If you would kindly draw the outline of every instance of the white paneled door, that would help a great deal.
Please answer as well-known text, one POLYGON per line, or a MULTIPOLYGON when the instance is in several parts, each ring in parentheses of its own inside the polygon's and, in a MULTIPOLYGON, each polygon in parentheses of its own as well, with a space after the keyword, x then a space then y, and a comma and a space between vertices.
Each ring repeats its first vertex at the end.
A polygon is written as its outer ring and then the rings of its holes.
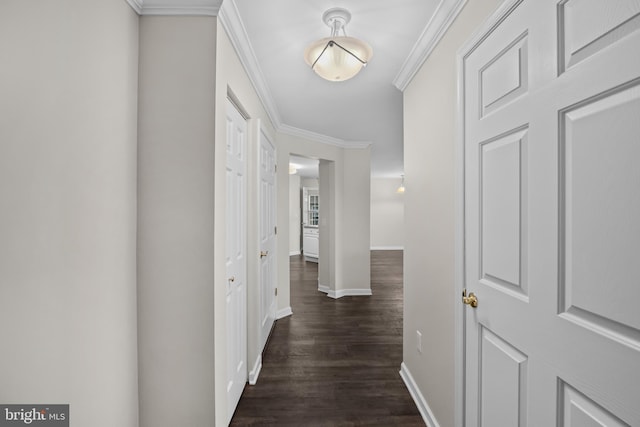
POLYGON ((277 300, 276 295, 276 201, 276 150, 274 145, 262 129, 260 131, 259 166, 260 184, 259 193, 260 219, 259 217, 260 254, 260 348, 263 349, 275 320, 277 300))
POLYGON ((226 165, 226 267, 227 279, 226 283, 227 361, 227 394, 228 410, 227 417, 230 421, 247 381, 247 310, 246 257, 246 229, 247 219, 246 196, 246 166, 247 126, 245 120, 231 102, 227 102, 226 131, 226 150, 227 154, 226 165))
POLYGON ((461 81, 464 118, 464 285, 466 289, 464 357, 464 425, 470 427, 551 426, 574 427, 609 426, 640 426, 640 177, 640 0, 509 0, 461 52, 461 81), (477 298, 477 307, 471 306, 470 292, 477 298))

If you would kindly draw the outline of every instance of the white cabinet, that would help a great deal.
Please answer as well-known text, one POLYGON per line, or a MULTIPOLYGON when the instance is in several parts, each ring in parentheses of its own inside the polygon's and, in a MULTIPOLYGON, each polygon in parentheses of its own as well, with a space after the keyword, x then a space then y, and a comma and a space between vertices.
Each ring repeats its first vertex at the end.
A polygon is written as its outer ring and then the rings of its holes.
POLYGON ((303 223, 303 253, 306 261, 318 262, 319 252, 319 192, 317 188, 313 188, 303 187, 302 213, 303 223))
POLYGON ((318 262, 319 250, 319 231, 317 227, 304 227, 303 234, 303 250, 304 256, 306 261, 318 262))

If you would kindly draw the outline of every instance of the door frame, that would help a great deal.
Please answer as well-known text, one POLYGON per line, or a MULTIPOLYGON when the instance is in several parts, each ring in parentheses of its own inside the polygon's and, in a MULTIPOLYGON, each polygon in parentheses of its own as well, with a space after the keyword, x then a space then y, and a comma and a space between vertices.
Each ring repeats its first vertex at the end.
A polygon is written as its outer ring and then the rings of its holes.
POLYGON ((464 61, 473 52, 489 33, 505 19, 523 0, 505 0, 472 34, 459 49, 456 55, 457 83, 457 90, 454 156, 454 172, 455 176, 454 197, 454 332, 454 349, 454 426, 461 427, 466 426, 465 413, 465 342, 466 336, 465 323, 467 311, 461 301, 463 290, 465 286, 465 153, 465 127, 464 101, 465 97, 464 72, 464 61))

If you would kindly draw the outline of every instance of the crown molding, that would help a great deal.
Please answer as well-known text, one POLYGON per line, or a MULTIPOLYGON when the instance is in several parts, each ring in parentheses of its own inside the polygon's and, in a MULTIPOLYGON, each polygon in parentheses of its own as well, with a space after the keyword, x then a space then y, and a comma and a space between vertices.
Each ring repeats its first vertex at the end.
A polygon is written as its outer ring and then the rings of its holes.
POLYGON ((401 91, 404 91, 420 68, 430 55, 438 43, 466 4, 467 0, 442 0, 433 16, 428 23, 393 81, 393 85, 401 91))
POLYGON ((332 137, 306 130, 283 124, 281 124, 277 130, 278 132, 292 136, 308 139, 312 141, 347 149, 363 149, 371 146, 371 142, 363 141, 348 141, 332 137))
POLYGON ((142 1, 144 0, 126 0, 126 1, 139 16, 142 12, 142 1))
POLYGON ((245 27, 243 23, 234 0, 225 0, 219 12, 218 18, 230 40, 232 45, 254 88, 274 127, 277 131, 282 125, 280 115, 268 85, 260 67, 252 47, 245 27))
POLYGON ((188 6, 182 7, 161 6, 157 7, 151 7, 143 6, 141 15, 146 16, 214 16, 218 16, 219 8, 213 7, 192 7, 188 6))
POLYGON ((126 0, 129 5, 140 15, 145 16, 218 16, 219 11, 222 4, 223 0, 209 0, 204 4, 185 4, 179 0, 160 1, 156 0, 126 0))

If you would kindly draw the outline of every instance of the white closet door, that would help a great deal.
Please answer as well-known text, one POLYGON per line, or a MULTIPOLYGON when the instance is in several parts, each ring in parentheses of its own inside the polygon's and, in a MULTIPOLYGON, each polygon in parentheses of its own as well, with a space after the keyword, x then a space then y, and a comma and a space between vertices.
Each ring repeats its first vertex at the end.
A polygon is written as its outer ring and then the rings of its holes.
POLYGON ((463 54, 465 198, 464 263, 465 288, 477 297, 478 307, 465 307, 465 426, 558 426, 575 427, 640 425, 640 312, 636 303, 640 289, 640 58, 640 0, 512 0, 474 42, 469 42, 463 54))

